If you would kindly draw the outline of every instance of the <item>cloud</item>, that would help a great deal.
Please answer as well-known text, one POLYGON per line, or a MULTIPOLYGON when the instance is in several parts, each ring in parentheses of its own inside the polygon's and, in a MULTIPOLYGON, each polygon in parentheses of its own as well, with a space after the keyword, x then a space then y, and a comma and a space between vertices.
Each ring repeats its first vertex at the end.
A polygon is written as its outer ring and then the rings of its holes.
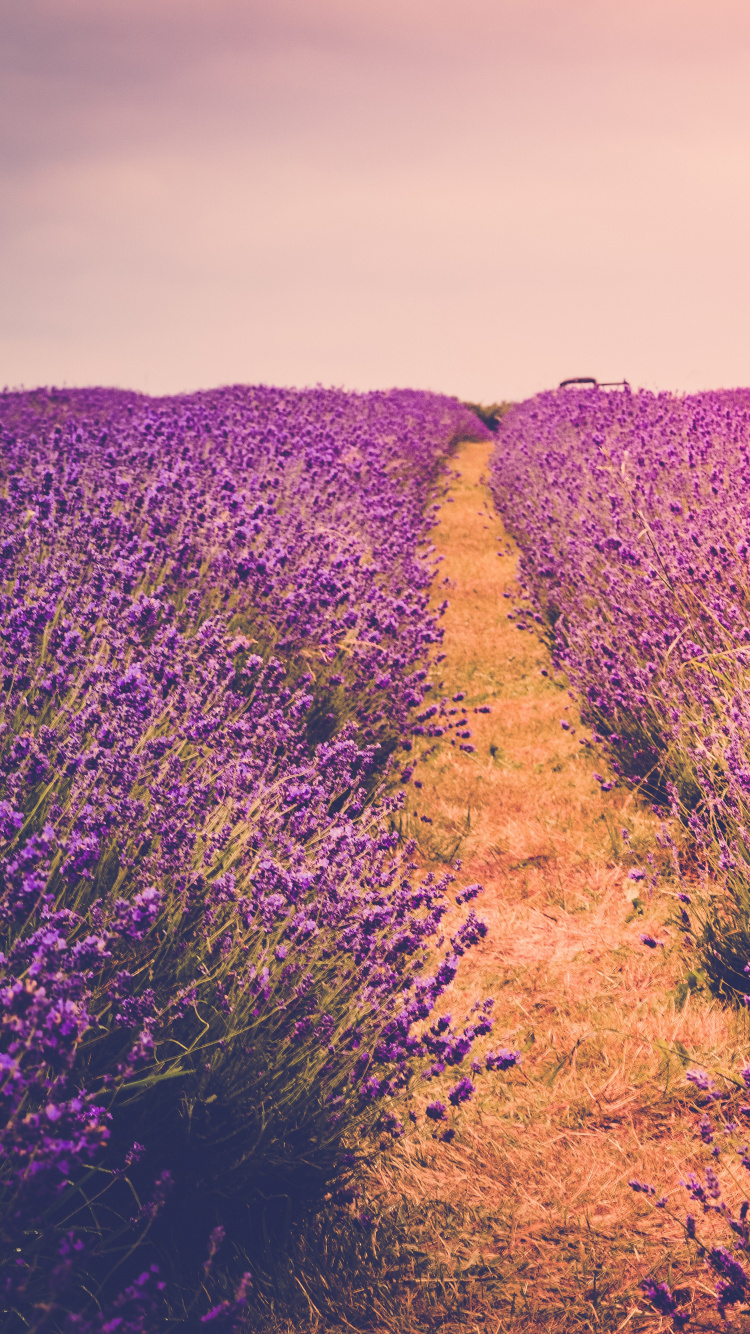
POLYGON ((105 381, 168 391, 236 379, 350 384, 422 383, 475 397, 517 396, 576 372, 678 387, 747 380, 750 281, 744 256, 750 211, 748 51, 750 7, 727 0, 555 0, 127 0, 0 0, 4 36, 0 86, 3 101, 0 352, 9 382, 105 381))

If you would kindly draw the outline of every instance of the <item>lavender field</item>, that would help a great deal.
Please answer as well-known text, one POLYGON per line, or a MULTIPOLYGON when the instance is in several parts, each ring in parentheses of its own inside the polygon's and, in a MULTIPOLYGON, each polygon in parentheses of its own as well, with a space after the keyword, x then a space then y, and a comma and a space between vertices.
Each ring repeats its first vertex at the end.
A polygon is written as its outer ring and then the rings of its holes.
MULTIPOLYGON (((544 1005, 537 973, 504 963, 510 944, 472 906, 488 874, 490 921, 515 910, 533 955, 535 894, 555 932, 572 930, 585 871, 583 905, 624 939, 622 895, 607 899, 607 878, 621 874, 657 923, 635 939, 640 958, 691 969, 681 1000, 663 996, 660 1019, 670 1027, 692 986, 726 1013, 750 996, 750 390, 682 396, 559 390, 486 415, 496 432, 490 479, 504 563, 518 544, 520 595, 501 604, 489 514, 473 500, 480 479, 451 496, 434 535, 457 443, 494 439, 470 408, 441 395, 236 387, 166 399, 103 390, 6 393, 0 399, 0 614, 2 670, 0 1150, 2 1330, 61 1334, 151 1334, 156 1328, 250 1330, 281 1314, 334 1322, 341 1311, 371 1327, 381 1280, 419 1307, 422 1268, 431 1262, 419 1205, 406 1224, 374 1224, 367 1175, 382 1152, 398 1163, 415 1200, 428 1170, 469 1180, 480 1155, 488 1182, 520 1126, 530 1127, 517 1160, 544 1143, 544 1109, 566 1061, 514 1012, 544 1005), (576 854, 547 880, 535 806, 559 802, 567 834, 577 819, 576 854), (587 784, 602 803, 595 820, 624 823, 605 865, 596 847, 587 784), (568 752, 530 767, 549 709, 568 752), (470 828, 471 804, 482 813, 457 893, 452 863, 470 828), (455 605, 451 663, 442 664, 444 586, 455 605), (500 824, 530 853, 512 861, 497 839, 500 824), (507 630, 499 634, 478 591, 485 580, 507 630), (432 545, 449 534, 449 579, 432 545), (338 1302, 348 1282, 359 1284, 355 1305, 338 1302), (562 766, 584 796, 564 796, 562 766)), ((709 1157, 688 1173, 668 1214, 710 1274, 721 1319, 750 1295, 748 1209, 719 1171, 731 1158, 745 1171, 748 1069, 715 1071, 699 1060, 686 1072, 692 1102, 679 1110, 709 1157)), ((641 1267, 610 1308, 617 1329, 636 1282, 653 1318, 682 1329, 693 1318, 683 1293, 641 1267)), ((473 1270, 518 1331, 533 1327, 485 1260, 473 1270)), ((570 1081, 585 1121, 603 1038, 570 1081)), ((658 1212, 671 1197, 655 1177, 632 1176, 633 1195, 658 1212)), ((579 1131, 564 1119, 550 1128, 549 1175, 579 1131)), ((576 1051, 586 1038, 559 983, 554 1005, 576 1051)), ((549 1328, 593 1328, 574 1294, 549 1328)))
POLYGON ((506 417, 494 461, 493 488, 497 506, 521 544, 521 576, 529 601, 519 608, 520 628, 539 628, 551 646, 554 664, 564 668, 615 774, 683 822, 699 865, 711 873, 715 901, 703 904, 703 946, 706 965, 718 984, 744 993, 750 991, 745 966, 750 955, 750 936, 746 924, 750 907, 750 531, 750 391, 716 392, 681 398, 595 391, 550 393, 520 405, 506 417))
MULTIPOLYGON (((492 466, 492 489, 497 508, 520 547, 521 596, 511 614, 519 631, 540 634, 581 708, 581 720, 592 730, 581 743, 598 748, 604 773, 594 773, 603 790, 632 789, 664 820, 649 865, 635 874, 673 901, 672 930, 679 932, 698 972, 690 975, 727 1005, 747 1004, 750 989, 750 390, 677 396, 595 390, 544 393, 511 409, 502 421, 492 466)), ((750 1168, 746 1146, 748 1108, 735 1102, 750 1083, 750 1069, 724 1073, 718 1084, 707 1070, 687 1071, 703 1112, 697 1135, 713 1156, 703 1174, 687 1174, 686 1238, 718 1218, 725 1230, 698 1250, 713 1273, 720 1319, 750 1293, 748 1203, 730 1208, 718 1172, 721 1140, 727 1167, 750 1168)), ((643 1283, 655 1309, 681 1330, 690 1318, 666 1284, 643 1283)), ((659 1194, 659 1184, 634 1180, 631 1187, 649 1198, 659 1194)), ((643 934, 643 946, 657 951, 667 940, 643 934)))
MULTIPOLYGON (((407 846, 398 850, 391 820, 411 775, 409 731, 429 734, 434 685, 428 674, 442 635, 429 605, 433 491, 454 441, 485 433, 477 418, 452 399, 404 391, 372 394, 233 388, 167 400, 105 390, 5 393, 0 401, 3 714, 1 739, 2 1073, 0 1298, 4 1330, 126 1331, 234 1325, 254 1292, 257 1255, 282 1248, 297 1219, 327 1203, 362 1231, 352 1183, 362 1136, 399 1137, 402 1094, 413 1079, 460 1065, 491 1024, 487 1003, 457 1022, 429 1017, 483 927, 471 908, 447 941, 440 936, 451 875, 417 874, 407 846)), ((472 1080, 458 1071, 447 1101, 457 1108, 472 1092, 472 1080)), ((427 1113, 446 1141, 452 1136, 444 1104, 433 1100, 427 1113)), ((513 1053, 484 1053, 489 1067, 512 1063, 513 1053)))

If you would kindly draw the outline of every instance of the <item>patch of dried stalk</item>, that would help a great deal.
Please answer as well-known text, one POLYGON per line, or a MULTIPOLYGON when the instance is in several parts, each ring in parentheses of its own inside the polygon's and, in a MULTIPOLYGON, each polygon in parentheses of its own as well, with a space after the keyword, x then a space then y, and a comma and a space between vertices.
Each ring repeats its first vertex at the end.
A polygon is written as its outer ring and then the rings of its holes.
MULTIPOLYGON (((415 771, 423 787, 411 790, 401 832, 416 839, 423 864, 436 867, 461 857, 460 882, 486 885, 476 908, 490 928, 487 938, 464 959, 453 1000, 458 1010, 489 994, 496 996, 493 1044, 521 1048, 520 1068, 480 1077, 476 1099, 463 1110, 455 1142, 437 1147, 426 1130, 411 1133, 374 1168, 371 1187, 380 1204, 385 1250, 389 1227, 412 1248, 411 1276, 390 1299, 374 1297, 374 1329, 385 1331, 489 1331, 506 1334, 668 1330, 671 1323, 648 1310, 637 1284, 650 1273, 684 1290, 694 1331, 719 1329, 712 1285, 686 1249, 683 1231, 668 1213, 651 1210, 626 1184, 634 1176, 665 1192, 677 1217, 686 1213, 679 1179, 706 1159, 696 1136, 696 1108, 684 1076, 686 1065, 731 1068, 748 1059, 748 1019, 685 984, 693 961, 669 920, 677 887, 664 866, 657 888, 639 904, 629 870, 659 856, 656 815, 622 787, 605 794, 593 776, 598 760, 564 681, 553 681, 547 651, 508 616, 516 590, 516 557, 482 481, 490 453, 487 444, 463 445, 434 540, 444 559, 435 584, 436 601, 449 597, 440 694, 464 693, 475 752, 467 755, 443 737, 415 771), (644 933, 665 943, 651 951, 640 942, 644 933)), ((353 1328, 321 1317, 309 1330, 353 1328)))

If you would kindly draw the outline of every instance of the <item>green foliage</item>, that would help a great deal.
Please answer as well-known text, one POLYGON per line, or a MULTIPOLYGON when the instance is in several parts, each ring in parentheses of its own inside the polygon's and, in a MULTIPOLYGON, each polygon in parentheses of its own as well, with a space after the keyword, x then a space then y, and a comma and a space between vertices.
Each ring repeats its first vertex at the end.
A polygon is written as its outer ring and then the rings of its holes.
POLYGON ((502 417, 511 407, 512 403, 505 401, 485 405, 481 403, 465 402, 461 405, 471 410, 492 432, 496 431, 502 417))

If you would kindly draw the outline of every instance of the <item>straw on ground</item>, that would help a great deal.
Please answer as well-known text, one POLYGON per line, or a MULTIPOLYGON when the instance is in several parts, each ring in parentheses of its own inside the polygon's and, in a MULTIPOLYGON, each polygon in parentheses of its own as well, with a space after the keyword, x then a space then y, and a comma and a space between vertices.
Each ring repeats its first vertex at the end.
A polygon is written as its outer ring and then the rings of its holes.
POLYGON ((397 1323, 402 1328, 454 1328, 509 1331, 637 1330, 669 1328, 669 1323, 649 1311, 637 1283, 652 1271, 691 1292, 696 1328, 715 1328, 717 1318, 705 1274, 690 1263, 679 1226, 665 1213, 653 1212, 626 1184, 634 1176, 664 1189, 677 1215, 685 1212, 679 1179, 698 1162, 694 1107, 684 1077, 686 1063, 732 1066, 749 1046, 746 1020, 691 985, 691 961, 678 933, 667 925, 674 883, 648 897, 628 874, 656 853, 657 818, 622 787, 605 793, 593 776, 598 762, 564 682, 554 682, 546 649, 508 617, 515 589, 516 558, 483 485, 489 446, 474 443, 463 446, 434 541, 444 559, 434 593, 449 597, 440 694, 463 693, 475 751, 467 754, 445 736, 416 772, 423 786, 410 795, 403 824, 428 865, 462 857, 461 880, 485 883, 479 910, 491 929, 486 941, 465 960, 452 1002, 457 1009, 488 993, 496 996, 494 1043, 523 1050, 520 1069, 488 1076, 452 1147, 436 1149, 428 1134, 413 1137, 380 1169, 379 1186, 431 1260, 432 1270, 411 1285, 397 1323), (664 942, 652 951, 641 943, 644 933, 664 942))

